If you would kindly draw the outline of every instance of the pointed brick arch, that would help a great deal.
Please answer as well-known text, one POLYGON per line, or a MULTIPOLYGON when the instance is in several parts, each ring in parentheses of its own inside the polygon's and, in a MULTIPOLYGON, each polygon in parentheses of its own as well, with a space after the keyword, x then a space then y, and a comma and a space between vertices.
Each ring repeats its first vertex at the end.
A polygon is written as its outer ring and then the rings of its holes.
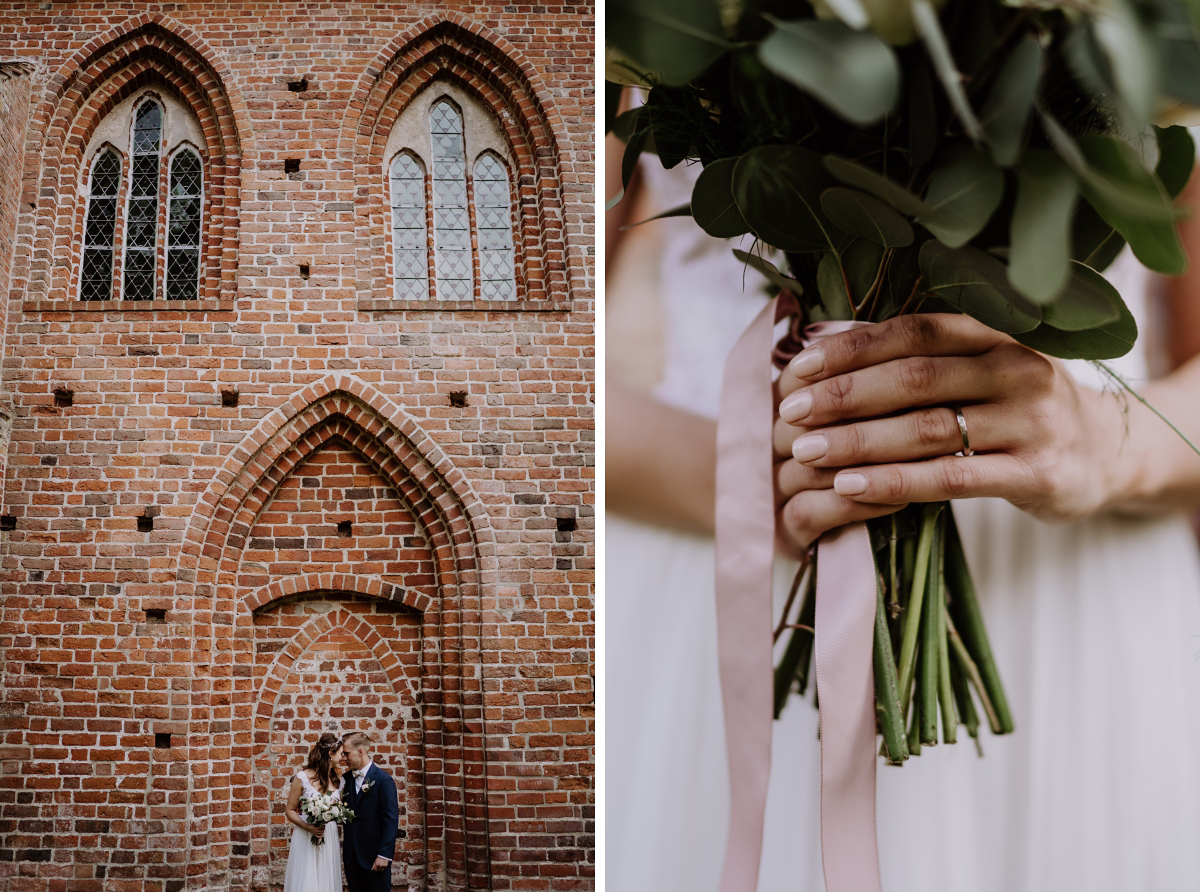
POLYGON ((204 839, 209 857, 206 875, 214 880, 248 872, 254 819, 252 804, 228 794, 240 784, 255 747, 255 705, 260 697, 246 668, 253 663, 253 610, 305 587, 387 598, 383 584, 342 575, 340 582, 278 578, 252 592, 238 592, 237 567, 249 533, 276 490, 306 458, 332 441, 346 444, 393 488, 417 519, 433 555, 437 594, 408 606, 421 606, 422 674, 428 764, 435 767, 426 773, 428 871, 444 871, 453 885, 465 889, 486 888, 489 877, 482 698, 481 599, 496 571, 490 526, 478 500, 461 474, 424 431, 376 389, 348 375, 330 375, 307 387, 263 419, 232 453, 198 502, 185 537, 178 573, 177 597, 192 607, 192 664, 203 668, 192 682, 189 759, 209 772, 195 779, 192 816, 193 838, 204 839))
POLYGON ((250 137, 249 116, 229 71, 217 54, 192 30, 162 15, 143 15, 132 18, 86 44, 49 79, 46 97, 32 113, 27 144, 23 201, 34 208, 32 229, 18 246, 12 291, 27 300, 69 300, 75 294, 71 287, 79 267, 84 207, 80 186, 86 146, 99 123, 121 101, 146 87, 168 92, 191 109, 199 121, 207 144, 203 154, 205 194, 201 300, 231 300, 236 286, 241 161, 244 144, 250 137))
MULTIPOLYGON (((374 243, 390 224, 385 181, 385 144, 398 115, 415 95, 437 80, 453 82, 495 113, 517 164, 514 173, 517 226, 515 232, 518 300, 473 302, 473 309, 567 309, 570 304, 566 266, 566 248, 559 144, 565 129, 546 87, 532 65, 507 40, 457 12, 431 16, 392 40, 365 71, 348 102, 341 129, 341 154, 354 160, 356 196, 357 286, 360 306, 395 306, 386 260, 374 243)), ((405 308, 447 308, 445 301, 413 302, 402 302, 405 308)))
MULTIPOLYGON (((253 803, 250 847, 252 859, 269 864, 272 881, 280 879, 287 859, 288 841, 269 830, 287 829, 281 810, 285 792, 311 741, 312 724, 337 733, 366 729, 374 738, 373 757, 392 774, 400 792, 402 838, 398 838, 396 855, 409 885, 425 880, 427 833, 430 824, 425 794, 426 758, 424 742, 429 730, 421 716, 420 641, 386 634, 388 618, 414 624, 420 621, 413 610, 387 615, 364 613, 364 593, 352 590, 330 591, 321 589, 300 594, 294 604, 310 599, 335 609, 308 615, 266 667, 257 659, 258 697, 254 712, 254 745, 249 751, 236 754, 253 766, 249 800, 253 803), (372 687, 373 696, 355 707, 365 677, 340 675, 349 668, 370 669, 372 662, 382 669, 387 681, 372 687), (331 676, 332 686, 321 685, 311 691, 296 683, 315 670, 331 676)), ((287 606, 277 599, 263 606, 258 614, 266 616, 287 606)), ((352 584, 366 580, 343 578, 342 582, 352 584)))

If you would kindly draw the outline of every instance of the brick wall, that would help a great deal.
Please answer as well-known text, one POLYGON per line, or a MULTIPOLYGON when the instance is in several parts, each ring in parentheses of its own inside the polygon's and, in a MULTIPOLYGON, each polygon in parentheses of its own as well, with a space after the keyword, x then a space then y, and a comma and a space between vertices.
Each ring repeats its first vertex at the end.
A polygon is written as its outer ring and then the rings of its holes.
POLYGON ((10 267, 0 268, 4 392, 12 393, 13 423, 2 498, 17 527, 0 533, 0 892, 278 888, 290 829, 281 816, 285 787, 318 730, 363 727, 378 739, 378 760, 397 777, 404 833, 393 878, 397 889, 591 889, 593 861, 592 579, 593 565, 592 309, 593 43, 592 8, 210 2, 162 4, 0 4, 0 61, 26 62, 30 73, 0 84, 0 241, 15 230, 10 267), (521 304, 437 311, 392 303, 381 289, 382 178, 370 175, 379 135, 419 84, 450 78, 494 106, 518 161, 521 304), (149 87, 188 103, 205 131, 209 188, 200 301, 102 308, 71 301, 82 221, 77 159, 108 108, 149 87), (72 406, 55 406, 56 387, 74 391, 72 406), (222 405, 221 391, 238 391, 237 406, 222 405))

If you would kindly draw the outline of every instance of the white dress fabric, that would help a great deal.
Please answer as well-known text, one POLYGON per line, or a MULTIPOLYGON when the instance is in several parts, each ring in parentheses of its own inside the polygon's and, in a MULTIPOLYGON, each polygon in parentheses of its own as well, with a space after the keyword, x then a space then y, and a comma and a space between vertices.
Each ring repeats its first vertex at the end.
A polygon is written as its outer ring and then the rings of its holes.
MULTIPOLYGON (((999 499, 956 501, 955 512, 1017 729, 1004 738, 982 733, 982 760, 963 730, 958 745, 926 748, 902 767, 878 766, 877 817, 884 892, 1114 892, 1200 889, 1200 562, 1189 526, 1178 515, 1144 520, 1107 514, 1069 525, 1044 524, 999 499)), ((630 892, 714 892, 720 878, 729 796, 716 650, 712 541, 638 524, 608 514, 605 535, 605 880, 607 888, 630 892)), ((665 401, 715 418, 724 355, 763 303, 730 253, 731 244, 706 238, 689 219, 667 220, 661 292, 666 317, 665 374, 655 394, 665 401)), ((774 729, 772 771, 759 892, 823 890, 819 836, 819 746, 811 690, 806 703, 794 695, 774 729)), ((688 181, 653 170, 647 180, 665 208, 687 201, 688 181)), ((1146 280, 1122 259, 1112 273, 1137 316, 1146 280)), ((775 601, 777 617, 794 567, 777 566, 775 601)), ((1136 355, 1119 365, 1135 381, 1145 373, 1136 355)))
MULTIPOLYGON (((293 825, 283 892, 342 892, 342 861, 338 827, 332 822, 324 825, 324 845, 313 845, 312 835, 300 827, 293 825)), ((303 785, 302 798, 312 798, 321 794, 303 770, 294 775, 303 785)), ((335 796, 340 799, 340 789, 335 792, 335 796)))

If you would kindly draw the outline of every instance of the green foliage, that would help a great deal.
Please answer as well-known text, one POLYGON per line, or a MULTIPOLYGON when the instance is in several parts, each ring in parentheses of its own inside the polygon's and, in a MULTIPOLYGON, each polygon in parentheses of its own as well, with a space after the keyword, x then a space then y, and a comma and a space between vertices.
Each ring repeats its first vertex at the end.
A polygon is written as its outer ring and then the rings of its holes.
POLYGON ((666 167, 694 158, 704 165, 689 207, 698 224, 713 237, 755 236, 763 245, 786 253, 786 270, 750 254, 739 255, 775 283, 798 293, 808 317, 880 320, 902 312, 959 310, 1052 355, 1108 359, 1128 351, 1137 331, 1117 293, 1099 275, 1127 242, 1141 262, 1160 273, 1179 274, 1186 264, 1175 225, 1185 212, 1173 205, 1195 164, 1195 148, 1186 128, 1148 126, 1156 109, 1200 100, 1200 0, 1114 0, 1106 4, 949 0, 939 12, 928 0, 911 2, 911 23, 874 21, 876 6, 863 4, 864 20, 817 19, 808 4, 782 0, 747 0, 739 5, 679 0, 617 1, 609 12, 610 65, 655 85, 644 108, 613 119, 612 128, 628 142, 622 170, 627 181, 640 154, 654 152, 666 167))

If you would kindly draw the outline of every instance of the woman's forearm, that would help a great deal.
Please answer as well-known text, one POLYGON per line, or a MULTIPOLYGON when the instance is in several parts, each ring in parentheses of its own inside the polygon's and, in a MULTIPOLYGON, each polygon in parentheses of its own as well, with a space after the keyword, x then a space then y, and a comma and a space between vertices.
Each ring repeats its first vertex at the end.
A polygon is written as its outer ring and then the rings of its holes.
MULTIPOLYGON (((1187 442, 1149 409, 1132 397, 1127 398, 1128 413, 1123 423, 1126 440, 1118 460, 1128 468, 1110 502, 1111 508, 1138 512, 1177 509, 1193 510, 1200 506, 1200 457, 1187 442)), ((1200 445, 1200 356, 1196 356, 1169 375, 1138 389, 1143 397, 1193 443, 1200 445)))
POLYGON ((714 525, 716 442, 716 424, 712 420, 666 405, 611 378, 607 382, 605 427, 606 509, 643 521, 690 532, 711 533, 714 525))

